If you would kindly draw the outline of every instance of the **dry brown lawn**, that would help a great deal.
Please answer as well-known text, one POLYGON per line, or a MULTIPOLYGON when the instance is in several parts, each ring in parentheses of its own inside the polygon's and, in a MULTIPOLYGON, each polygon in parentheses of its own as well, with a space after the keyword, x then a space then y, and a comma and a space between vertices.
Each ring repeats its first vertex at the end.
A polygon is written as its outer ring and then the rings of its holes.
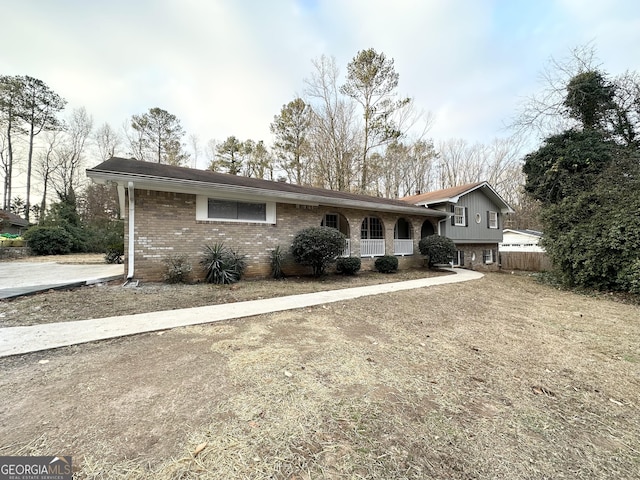
MULTIPOLYGON (((0 455, 33 454, 72 454, 79 478, 178 479, 309 479, 313 478, 430 479, 638 479, 640 470, 640 419, 638 397, 640 386, 640 307, 556 290, 523 276, 492 274, 476 281, 394 293, 251 318, 137 336, 0 359, 0 455)), ((108 290, 113 305, 124 312, 148 296, 160 306, 168 294, 176 308, 191 304, 191 298, 205 296, 209 285, 173 289, 170 295, 159 285, 150 292, 133 294, 121 287, 84 288, 73 292, 53 292, 29 298, 29 306, 55 318, 66 304, 81 298, 86 304, 99 305, 108 290)), ((290 293, 304 282, 244 282, 214 294, 239 299, 250 291, 290 293)))

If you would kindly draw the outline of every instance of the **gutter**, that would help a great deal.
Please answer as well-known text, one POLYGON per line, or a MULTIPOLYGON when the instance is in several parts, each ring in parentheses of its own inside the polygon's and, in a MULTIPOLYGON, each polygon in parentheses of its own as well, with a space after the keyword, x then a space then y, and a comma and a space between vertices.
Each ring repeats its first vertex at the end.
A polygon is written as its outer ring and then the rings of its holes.
POLYGON ((410 204, 405 207, 398 205, 391 205, 363 200, 343 199, 322 196, 272 190, 243 186, 187 180, 145 176, 93 170, 87 170, 88 176, 94 180, 111 181, 135 181, 138 188, 161 189, 165 191, 194 194, 210 195, 212 191, 225 192, 237 195, 252 195, 262 199, 266 198, 283 203, 334 206, 350 208, 368 209, 378 211, 419 215, 428 215, 438 217, 445 216, 445 212, 428 208, 423 208, 410 204))
POLYGON ((134 236, 135 220, 135 209, 134 186, 134 182, 130 181, 128 183, 129 211, 128 226, 129 235, 128 236, 128 259, 127 278, 125 282, 125 285, 133 279, 134 274, 135 240, 134 236))

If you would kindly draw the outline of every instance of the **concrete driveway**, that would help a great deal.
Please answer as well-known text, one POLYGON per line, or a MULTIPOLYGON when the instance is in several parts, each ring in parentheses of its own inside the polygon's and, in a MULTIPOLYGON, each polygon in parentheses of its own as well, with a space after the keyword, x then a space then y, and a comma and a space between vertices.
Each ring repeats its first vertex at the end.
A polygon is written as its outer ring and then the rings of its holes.
POLYGON ((24 262, 1 262, 0 267, 0 300, 33 293, 39 291, 77 285, 89 284, 116 279, 124 277, 124 265, 110 264, 61 264, 53 262, 38 263, 24 262))

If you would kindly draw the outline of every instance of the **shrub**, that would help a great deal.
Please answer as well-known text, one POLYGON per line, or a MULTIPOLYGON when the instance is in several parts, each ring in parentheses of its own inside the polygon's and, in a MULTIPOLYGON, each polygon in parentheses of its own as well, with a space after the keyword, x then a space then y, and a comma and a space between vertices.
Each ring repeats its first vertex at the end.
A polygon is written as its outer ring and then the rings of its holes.
POLYGON ((389 255, 385 255, 376 259, 375 264, 374 264, 377 271, 381 273, 392 273, 397 271, 398 267, 398 261, 397 257, 389 255))
POLYGON ((342 257, 337 259, 336 268, 337 272, 346 275, 353 275, 357 273, 361 268, 361 259, 357 257, 342 257))
POLYGON ((123 263, 124 247, 124 243, 116 243, 109 245, 105 253, 105 262, 109 264, 119 264, 123 263))
POLYGON ((307 265, 312 267, 314 276, 319 276, 324 273, 328 265, 336 261, 337 257, 343 252, 346 245, 346 237, 336 229, 328 227, 309 227, 298 232, 294 238, 291 248, 291 252, 296 262, 302 265, 307 265))
POLYGON ((172 255, 163 259, 163 263, 165 264, 165 269, 163 275, 163 280, 167 283, 186 283, 190 280, 190 276, 192 271, 192 267, 186 255, 172 255))
POLYGON ((428 265, 431 267, 438 264, 445 264, 451 262, 455 256, 456 252, 456 248, 454 242, 449 238, 438 235, 431 235, 420 239, 419 246, 420 253, 428 258, 428 265))
POLYGON ((49 227, 41 226, 35 226, 26 231, 23 237, 32 253, 36 255, 68 254, 72 251, 73 239, 66 229, 58 226, 49 227))
POLYGON ((207 283, 222 284, 231 284, 239 281, 246 267, 246 256, 237 253, 229 248, 225 247, 222 243, 217 243, 212 246, 206 245, 200 263, 205 273, 205 280, 207 283))
POLYGON ((282 270, 282 263, 284 259, 284 253, 281 249, 279 245, 270 253, 271 269, 272 277, 276 279, 282 279, 286 276, 282 270))

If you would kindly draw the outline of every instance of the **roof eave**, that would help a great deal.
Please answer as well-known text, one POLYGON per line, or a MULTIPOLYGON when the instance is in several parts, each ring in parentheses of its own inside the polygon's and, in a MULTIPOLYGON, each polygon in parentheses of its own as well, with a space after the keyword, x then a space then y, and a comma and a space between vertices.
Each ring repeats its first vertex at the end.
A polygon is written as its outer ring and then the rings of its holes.
POLYGON ((413 205, 403 206, 356 200, 337 198, 319 195, 313 195, 251 187, 171 178, 91 169, 87 169, 87 176, 97 183, 116 182, 133 182, 140 187, 151 189, 181 193, 198 194, 211 194, 212 189, 229 194, 243 196, 243 195, 265 198, 283 203, 310 205, 322 205, 361 209, 385 212, 402 213, 424 216, 441 217, 447 215, 443 212, 413 205))

